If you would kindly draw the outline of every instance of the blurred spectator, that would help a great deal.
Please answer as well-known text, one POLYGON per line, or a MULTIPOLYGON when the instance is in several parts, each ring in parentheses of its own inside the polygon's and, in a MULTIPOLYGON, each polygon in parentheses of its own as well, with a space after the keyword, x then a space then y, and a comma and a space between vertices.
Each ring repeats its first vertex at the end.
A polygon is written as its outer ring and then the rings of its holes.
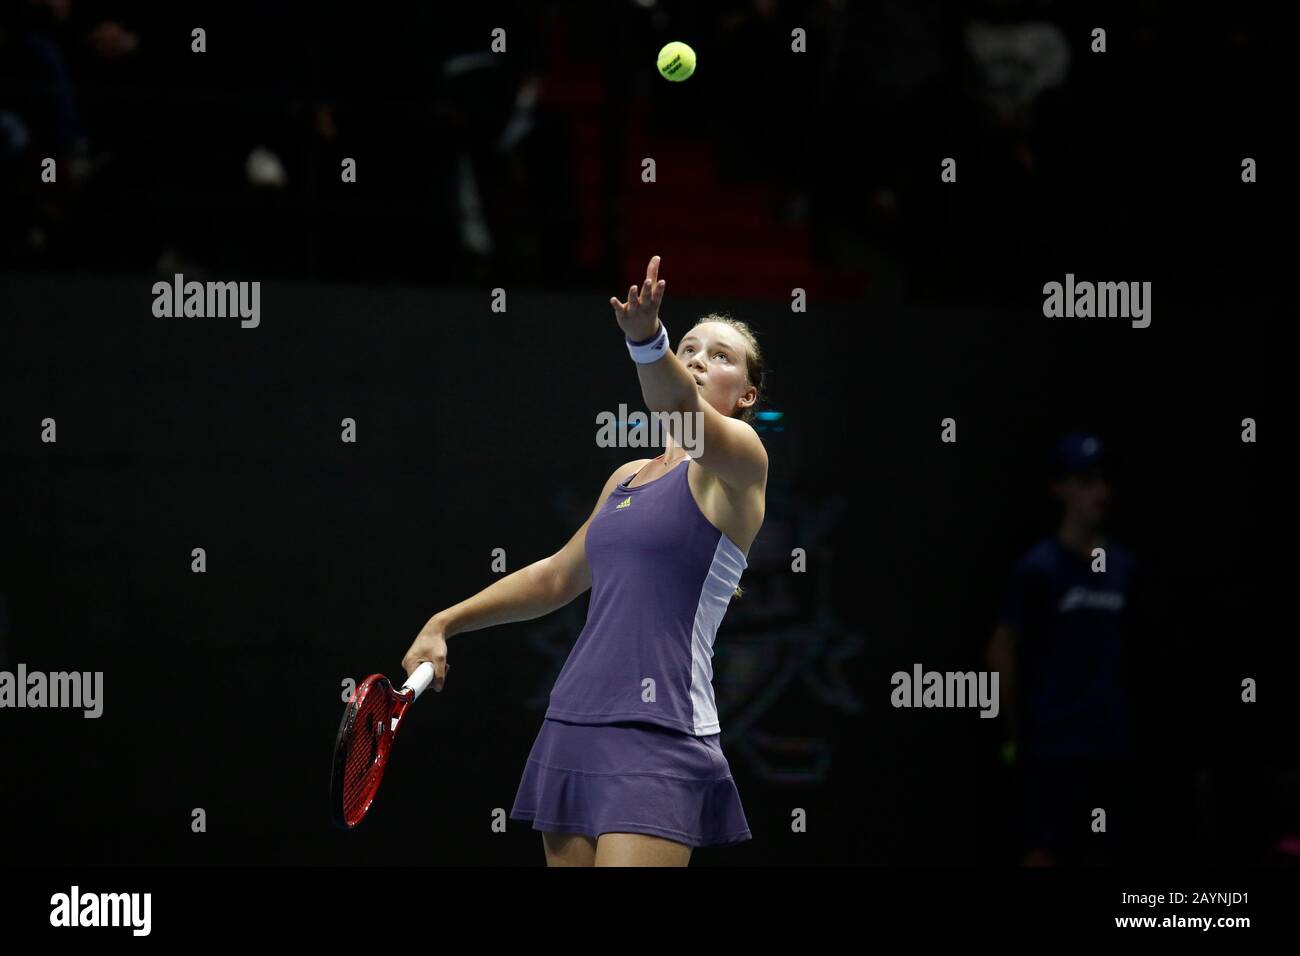
MULTIPOLYGON (((1065 227, 1054 218, 1065 201, 1108 200, 1133 164, 1108 161, 1112 142, 1155 148, 1157 103, 1191 117, 1204 96, 1224 97, 1226 75, 1261 70, 1260 25, 1234 11, 1204 70, 1178 70, 1171 56, 1202 47, 1188 22, 1159 22, 1151 3, 1138 4, 1136 30, 1114 24, 1111 40, 1138 55, 1094 57, 1084 51, 1092 16, 1050 2, 983 0, 962 7, 935 0, 734 0, 705 6, 682 0, 628 0, 606 5, 508 0, 464 6, 380 8, 361 15, 340 0, 320 0, 306 18, 294 7, 246 9, 220 4, 134 6, 108 0, 4 0, 0 5, 0 187, 6 207, 4 247, 11 262, 117 269, 243 270, 352 280, 475 281, 487 276, 556 282, 607 274, 637 225, 620 216, 637 176, 625 142, 640 105, 659 103, 651 135, 695 167, 691 182, 729 184, 725 213, 757 224, 802 272, 877 269, 921 294, 1012 299, 1028 295, 1021 273, 1056 274, 1057 264, 1103 248, 1112 256, 1142 240, 1112 203, 1108 217, 1077 216, 1065 227), (655 44, 680 37, 697 43, 701 66, 688 84, 665 84, 652 69, 655 44), (59 188, 39 188, 39 158, 59 161, 59 188), (960 186, 938 187, 940 162, 957 159, 960 186), (1176 75, 1190 94, 1169 99, 1162 77, 1176 75), (339 181, 344 156, 357 159, 357 182, 339 181), (507 54, 489 50, 497 25, 507 29, 507 54), (190 51, 195 26, 207 30, 207 53, 190 51), (790 51, 795 28, 806 30, 807 52, 790 51), (1101 121, 1107 136, 1080 126, 1101 121)), ((1243 96, 1216 121, 1242 137, 1265 125, 1263 97, 1243 96)), ((1244 240, 1203 254, 1254 261, 1260 248, 1244 240)), ((1237 209, 1236 194, 1224 192, 1221 207, 1237 209)))
POLYGON ((96 6, 74 6, 71 0, 22 0, 0 6, 0 171, 7 202, 15 211, 3 244, 23 257, 43 255, 50 246, 58 247, 78 192, 109 158, 95 146, 92 126, 88 121, 78 74, 89 74, 99 62, 119 63, 133 56, 139 45, 139 36, 116 20, 102 19, 96 6), (41 162, 46 158, 54 159, 57 189, 40 189, 41 162))
POLYGON ((1131 554, 1101 530, 1111 490, 1101 441, 1093 435, 1070 433, 1057 447, 1051 487, 1063 510, 1056 533, 1041 540, 1024 555, 1012 573, 1000 619, 987 652, 988 666, 1000 673, 1000 690, 1009 727, 1007 758, 1018 763, 1022 802, 1016 809, 1023 839, 1021 861, 1025 866, 1115 861, 1115 847, 1131 836, 1132 820, 1125 794, 1132 748, 1125 654, 1131 620, 1136 564, 1131 554), (1106 810, 1107 832, 1092 832, 1094 807, 1106 810), (1104 550, 1104 572, 1100 564, 1095 548, 1104 550))

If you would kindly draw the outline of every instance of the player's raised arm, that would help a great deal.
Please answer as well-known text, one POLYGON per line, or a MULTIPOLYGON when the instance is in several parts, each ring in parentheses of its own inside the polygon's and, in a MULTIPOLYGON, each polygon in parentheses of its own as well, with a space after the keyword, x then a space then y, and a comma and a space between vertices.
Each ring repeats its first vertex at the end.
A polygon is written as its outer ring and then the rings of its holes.
POLYGON ((660 256, 653 256, 649 262, 645 279, 639 288, 635 285, 630 287, 627 302, 619 302, 615 296, 610 299, 617 321, 630 345, 637 346, 643 343, 648 354, 636 356, 643 395, 650 412, 667 412, 679 410, 697 390, 696 381, 672 353, 671 345, 659 320, 659 311, 666 287, 666 281, 658 278, 660 256))
POLYGON ((708 388, 709 379, 726 377, 713 363, 715 357, 736 367, 745 360, 737 348, 702 331, 704 325, 691 330, 694 340, 686 363, 672 349, 668 334, 658 315, 667 282, 659 278, 660 256, 653 256, 649 262, 644 283, 630 288, 627 302, 610 301, 636 363, 644 399, 650 412, 691 416, 692 441, 675 431, 673 436, 702 467, 736 489, 760 488, 766 480, 768 458, 761 441, 751 425, 733 416, 738 408, 755 400, 758 391, 750 385, 740 396, 724 392, 726 385, 708 388))

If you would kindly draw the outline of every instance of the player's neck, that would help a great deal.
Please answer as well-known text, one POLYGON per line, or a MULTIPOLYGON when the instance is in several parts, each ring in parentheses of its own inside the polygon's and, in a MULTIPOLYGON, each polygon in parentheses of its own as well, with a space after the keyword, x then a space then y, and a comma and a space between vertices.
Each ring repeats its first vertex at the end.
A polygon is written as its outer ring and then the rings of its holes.
POLYGON ((671 441, 666 442, 664 451, 661 457, 664 466, 670 468, 684 459, 690 457, 683 447, 671 441))
POLYGON ((1087 558, 1091 558, 1093 549, 1102 545, 1103 537, 1100 528, 1083 524, 1066 517, 1062 521, 1058 530, 1057 539, 1066 549, 1087 558))

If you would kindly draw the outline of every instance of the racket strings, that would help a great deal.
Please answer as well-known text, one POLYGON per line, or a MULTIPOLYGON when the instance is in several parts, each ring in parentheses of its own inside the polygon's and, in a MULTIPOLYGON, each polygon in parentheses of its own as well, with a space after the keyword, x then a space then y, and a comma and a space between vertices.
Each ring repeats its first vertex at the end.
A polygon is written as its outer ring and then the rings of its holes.
POLYGON ((394 708, 393 704, 379 688, 375 688, 365 698, 357 712, 347 753, 343 783, 343 802, 345 813, 350 817, 355 813, 364 809, 373 797, 382 773, 382 741, 394 708))

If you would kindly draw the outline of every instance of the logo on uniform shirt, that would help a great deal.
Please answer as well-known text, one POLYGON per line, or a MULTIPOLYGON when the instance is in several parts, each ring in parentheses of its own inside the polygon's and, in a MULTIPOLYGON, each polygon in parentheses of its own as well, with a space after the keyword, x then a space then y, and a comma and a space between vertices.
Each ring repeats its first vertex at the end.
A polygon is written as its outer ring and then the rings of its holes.
POLYGON ((620 510, 629 507, 631 504, 633 499, 629 497, 619 504, 614 510, 620 510))
POLYGON ((1122 592, 1092 590, 1079 585, 1068 590, 1059 603, 1057 612, 1064 613, 1081 608, 1111 611, 1119 611, 1124 607, 1125 597, 1122 592))

